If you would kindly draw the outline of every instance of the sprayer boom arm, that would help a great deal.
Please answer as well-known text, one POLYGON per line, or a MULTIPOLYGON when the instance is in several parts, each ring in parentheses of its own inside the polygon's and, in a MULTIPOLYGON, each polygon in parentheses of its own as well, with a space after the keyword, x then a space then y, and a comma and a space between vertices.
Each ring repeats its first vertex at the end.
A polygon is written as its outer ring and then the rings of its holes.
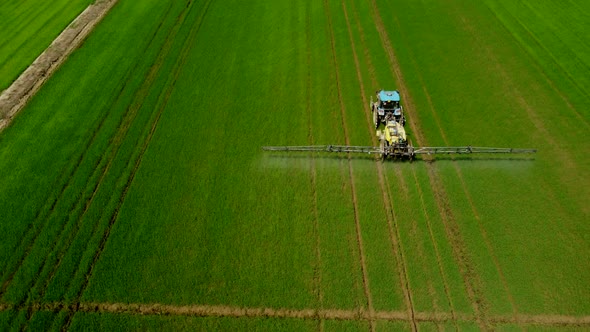
MULTIPOLYGON (((406 147, 408 153, 412 155, 423 154, 431 155, 436 154, 461 154, 482 153, 495 154, 499 153, 504 154, 512 154, 535 153, 536 149, 522 149, 506 148, 484 147, 473 147, 469 146, 455 147, 410 147, 406 147)), ((380 154, 385 153, 385 149, 380 147, 364 146, 327 145, 316 145, 312 146, 265 146, 261 148, 266 151, 299 151, 322 152, 340 152, 357 153, 380 154)))

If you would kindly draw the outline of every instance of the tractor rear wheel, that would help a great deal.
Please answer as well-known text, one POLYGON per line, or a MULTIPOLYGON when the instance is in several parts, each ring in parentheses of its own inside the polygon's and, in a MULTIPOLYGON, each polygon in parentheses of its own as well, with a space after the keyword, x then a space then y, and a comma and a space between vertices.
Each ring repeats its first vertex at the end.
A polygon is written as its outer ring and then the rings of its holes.
POLYGON ((379 125, 379 117, 377 112, 374 107, 372 109, 374 125, 375 125, 375 129, 377 129, 379 125))

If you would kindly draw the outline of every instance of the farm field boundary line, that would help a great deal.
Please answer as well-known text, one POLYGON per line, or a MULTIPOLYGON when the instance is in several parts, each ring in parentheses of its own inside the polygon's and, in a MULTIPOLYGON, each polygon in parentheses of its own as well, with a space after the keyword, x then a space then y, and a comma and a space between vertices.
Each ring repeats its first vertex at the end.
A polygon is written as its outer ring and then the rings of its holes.
MULTIPOLYGON (((317 180, 317 175, 314 156, 310 157, 310 184, 312 192, 313 229, 315 240, 314 248, 315 260, 313 267, 313 290, 318 302, 320 310, 323 305, 323 294, 321 286, 322 280, 321 259, 321 248, 320 229, 318 207, 317 180)), ((306 90, 306 111, 308 118, 308 144, 313 145, 314 141, 312 119, 312 113, 311 96, 312 88, 311 65, 311 24, 310 3, 306 3, 306 61, 307 65, 306 90)), ((318 331, 324 331, 324 320, 319 320, 318 327, 318 331)))
MULTIPOLYGON (((194 45, 194 41, 201 27, 210 6, 213 0, 209 0, 204 4, 203 11, 192 27, 170 77, 171 81, 167 88, 160 95, 163 99, 158 108, 152 123, 148 125, 149 131, 145 139, 140 148, 139 153, 134 162, 130 159, 127 166, 133 166, 123 188, 122 192, 118 198, 117 205, 102 235, 97 249, 91 262, 84 275, 85 276, 79 288, 75 297, 75 302, 78 303, 87 287, 89 283, 95 267, 101 255, 104 250, 112 228, 116 221, 124 201, 138 170, 144 155, 158 126, 160 118, 166 107, 173 90, 185 64, 190 51, 194 45)), ((73 316, 72 312, 68 312, 61 329, 66 331, 70 326, 73 316)))
MULTIPOLYGON (((373 315, 374 311, 370 290, 369 283, 366 260, 363 243, 357 199, 352 164, 349 153, 347 160, 353 206, 356 232, 356 238, 358 246, 363 280, 363 286, 368 308, 369 315, 373 315)), ((349 133, 346 126, 345 111, 345 105, 342 96, 340 80, 339 67, 337 60, 336 53, 334 32, 330 10, 327 0, 324 0, 325 15, 327 16, 332 59, 334 65, 334 69, 336 77, 336 85, 340 107, 341 119, 341 124, 345 139, 346 145, 350 145, 349 133)), ((372 319, 369 322, 370 331, 375 331, 375 325, 372 319)), ((359 312, 363 312, 363 308, 359 308, 359 312)))
MULTIPOLYGON (((413 331, 418 331, 415 319, 415 311, 413 303, 408 279, 409 279, 401 244, 399 237, 399 230, 397 226, 396 216, 393 207, 391 199, 391 193, 389 192, 383 170, 383 165, 380 163, 376 163, 377 172, 384 205, 386 212, 389 237, 392 246, 392 250, 397 262, 398 273, 406 304, 408 315, 413 331), (393 229, 395 227, 395 234, 393 229)), ((354 60, 356 69, 357 78, 359 83, 363 105, 367 105, 368 101, 365 92, 364 84, 360 70, 359 60, 357 55, 348 12, 345 2, 341 1, 344 17, 346 22, 354 60)), ((370 132, 372 129, 370 116, 365 107, 363 109, 367 125, 370 132)), ((376 137, 371 134, 372 145, 377 145, 376 137)))
MULTIPOLYGON (((447 194, 435 168, 431 164, 427 165, 430 183, 433 189, 439 212, 443 221, 446 230, 447 236, 453 250, 453 255, 458 265, 462 275, 469 299, 476 314, 478 326, 483 329, 489 329, 489 322, 487 318, 487 304, 482 292, 482 283, 470 259, 458 225, 453 214, 447 194)), ((381 42, 389 61, 392 74, 397 77, 400 91, 406 102, 409 107, 408 113, 412 113, 411 118, 415 120, 418 119, 414 112, 415 104, 408 91, 397 59, 375 0, 370 0, 372 8, 372 14, 381 42)), ((418 126, 415 121, 410 121, 410 125, 419 145, 425 145, 426 141, 421 130, 418 126)))
POLYGON ((30 99, 63 63, 76 48, 80 46, 85 39, 118 1, 119 0, 99 0, 90 5, 68 26, 32 64, 0 95, 0 131, 7 127, 17 113, 21 111, 30 99))
MULTIPOLYGON (((406 311, 377 311, 372 314, 356 310, 336 309, 298 309, 259 307, 245 307, 218 305, 171 305, 154 303, 150 304, 130 303, 85 302, 68 304, 60 302, 52 302, 50 303, 34 303, 24 306, 16 306, 8 304, 0 304, 0 311, 18 310, 16 311, 29 310, 35 312, 55 312, 64 311, 71 312, 125 314, 130 315, 216 317, 243 317, 247 318, 264 317, 272 318, 313 319, 360 321, 382 320, 387 321, 409 321, 406 311)), ((533 315, 519 314, 519 322, 531 325, 548 326, 559 326, 590 327, 590 316, 575 316, 552 314, 545 314, 533 315)), ((449 313, 441 312, 416 312, 415 319, 419 322, 447 322, 453 320, 453 316, 449 313)), ((515 318, 510 315, 489 316, 489 321, 494 324, 511 324, 516 323, 515 318)), ((469 322, 474 322, 478 319, 474 315, 457 313, 456 321, 469 322)))

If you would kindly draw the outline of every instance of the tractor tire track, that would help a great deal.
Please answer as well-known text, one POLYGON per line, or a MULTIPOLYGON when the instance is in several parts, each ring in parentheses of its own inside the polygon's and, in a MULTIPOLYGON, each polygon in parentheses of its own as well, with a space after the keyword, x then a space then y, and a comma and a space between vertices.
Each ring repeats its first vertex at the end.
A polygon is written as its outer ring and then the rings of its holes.
MULTIPOLYGON (((111 0, 110 7, 103 8, 104 13, 100 13, 101 7, 91 5, 72 22, 56 39, 52 44, 64 46, 66 48, 56 50, 57 46, 53 46, 51 53, 60 51, 65 53, 56 55, 66 57, 60 61, 65 61, 65 59, 82 40, 73 39, 69 41, 67 35, 71 34, 70 29, 77 33, 76 38, 80 38, 84 39, 99 22, 104 15, 114 6, 117 0, 111 0), (101 16, 96 16, 97 22, 85 22, 89 16, 96 15, 96 10, 101 16), (76 32, 79 29, 72 26, 77 22, 86 30, 76 32)), ((3 91, 0 97, 0 109, 6 109, 7 111, 17 103, 20 102, 20 98, 30 98, 33 96, 24 97, 19 94, 22 85, 32 79, 30 71, 34 69, 27 69, 29 72, 28 76, 24 73, 10 87, 3 91)), ((50 211, 56 206, 57 199, 49 204, 50 196, 45 199, 46 202, 36 214, 33 222, 30 222, 26 230, 13 248, 14 253, 18 252, 21 245, 27 246, 26 252, 31 248, 27 244, 31 240, 27 239, 32 233, 33 243, 44 227, 33 227, 41 216, 48 205, 50 211)), ((44 53, 50 53, 51 45, 38 59, 39 61, 34 63, 29 67, 38 66, 40 61, 47 61, 45 58, 52 56, 44 53), (40 58, 45 54, 43 60, 40 58)), ((105 115, 99 122, 99 126, 92 134, 90 142, 93 141, 107 114, 105 111, 105 115)), ((0 274, 0 278, 4 278, 6 272, 14 271, 14 268, 3 268, 0 274)), ((44 83, 57 68, 53 68, 53 71, 49 70, 42 79, 44 83)), ((65 169, 58 177, 58 180, 53 184, 61 183, 66 173, 65 169)), ((73 172, 77 169, 83 157, 76 159, 75 165, 71 172, 73 172)), ((5 281, 0 292, 1 297, 8 283, 5 281)), ((62 196, 65 187, 59 192, 58 198, 62 196)), ((70 183, 71 173, 70 174, 66 183, 70 183)), ((60 63, 56 63, 51 65, 58 67, 60 63)), ((0 132, 2 129, 2 123, 0 120, 0 132)), ((19 261, 16 265, 19 266, 23 262, 19 261)), ((9 277, 10 280, 14 275, 9 277)))
POLYGON ((418 193, 423 214, 426 220, 426 224, 428 229, 431 242, 432 242, 435 253, 437 265, 438 270, 442 280, 443 284, 444 291, 446 296, 455 328, 458 332, 459 328, 456 323, 456 314, 450 293, 450 288, 448 284, 442 263, 441 264, 442 260, 436 239, 435 239, 431 224, 431 220, 427 209, 425 203, 423 192, 419 183, 415 170, 412 172, 418 193))
MULTIPOLYGON (((391 193, 388 185, 386 185, 387 180, 384 175, 383 166, 380 162, 376 162, 379 184, 381 189, 382 197, 387 218, 388 231, 390 240, 392 247, 392 251, 397 263, 398 275, 404 295, 404 299, 413 330, 417 332, 417 326, 414 319, 414 308, 410 289, 407 269, 403 255, 403 251, 399 237, 399 230, 397 226, 397 221, 391 198, 391 193)), ((342 6, 345 19, 347 26, 353 56, 362 99, 364 105, 368 105, 368 101, 365 92, 363 79, 360 70, 360 66, 353 35, 347 8, 344 0, 342 0, 342 6)), ((365 107, 363 106, 366 122, 370 132, 374 130, 371 125, 371 118, 365 107)), ((373 145, 377 145, 377 141, 375 136, 371 135, 373 145)))
MULTIPOLYGON (((312 154, 310 162, 310 184, 312 191, 312 203, 313 231, 315 239, 314 253, 315 255, 315 262, 313 265, 313 283, 314 293, 318 302, 318 310, 323 310, 322 275, 321 267, 322 265, 320 230, 318 208, 317 179, 317 175, 314 156, 312 154)), ((308 118, 308 144, 313 146, 314 142, 311 99, 312 95, 311 64, 311 10, 310 5, 309 1, 306 5, 306 62, 308 67, 306 82, 306 111, 308 118)), ((324 320, 318 319, 318 331, 324 331, 324 320)))
MULTIPOLYGON (((422 191, 417 180, 415 171, 413 168, 412 172, 416 181, 416 185, 418 189, 429 230, 431 240, 433 244, 435 251, 438 269, 442 279, 445 293, 453 319, 455 321, 456 316, 450 295, 449 288, 441 263, 442 259, 436 242, 433 236, 432 229, 430 225, 430 220, 426 211, 422 195, 422 191)), ((352 2, 352 7, 361 42, 361 46, 363 47, 365 59, 367 64, 373 86, 378 86, 374 67, 371 61, 370 53, 365 43, 365 38, 363 29, 359 19, 358 14, 354 6, 354 2, 352 2)), ((406 199, 408 196, 408 190, 405 182, 400 170, 396 168, 396 178, 400 179, 400 184, 404 192, 406 199)), ((372 131, 370 114, 365 110, 367 124, 370 131, 372 131)), ((368 104, 364 92, 365 90, 361 79, 359 79, 362 91, 363 103, 368 104)), ((380 181, 383 179, 383 167, 380 163, 378 166, 378 170, 380 181)), ((383 192, 386 197, 384 185, 380 184, 383 192)), ((373 136, 373 145, 377 144, 376 138, 373 136)), ((432 294, 432 283, 429 281, 430 291, 432 294)), ((458 327, 454 321, 455 330, 458 330, 458 327)), ((388 197, 383 201, 390 202, 388 197)), ((391 203, 386 203, 388 206, 392 206, 391 203)), ((357 75, 361 77, 359 72, 357 75)), ((436 306, 434 302, 432 306, 436 306)), ((353 45, 354 50, 354 43, 351 41, 353 45)))
MULTIPOLYGON (((68 228, 71 220, 74 224, 74 229, 69 231, 65 243, 60 246, 55 241, 48 257, 39 268, 36 274, 34 285, 27 295, 24 301, 31 301, 43 298, 49 284, 58 270, 66 253, 69 249, 74 240, 78 235, 84 217, 95 197, 102 183, 112 164, 114 158, 118 151, 122 141, 126 135, 131 124, 134 120, 137 112, 141 106, 141 102, 137 108, 130 108, 121 119, 118 130, 104 154, 102 154, 87 182, 86 186, 90 185, 93 178, 101 172, 98 180, 92 188, 90 198, 83 194, 72 205, 68 213, 67 222, 64 222, 58 236, 58 241, 64 237, 64 233, 68 228), (71 213, 76 210, 85 201, 84 209, 78 217, 71 217, 71 213), (49 269, 46 277, 42 276, 43 272, 49 269), (57 254, 53 254, 56 249, 57 254)), ((157 61, 156 61, 146 79, 144 85, 151 86, 155 76, 152 73, 160 68, 157 61)), ((165 20, 162 19, 146 48, 149 48, 165 20)), ((26 318, 27 322, 31 318, 32 312, 27 312, 26 318)), ((169 6, 167 10, 162 17, 166 17, 172 6, 169 6)), ((117 102, 121 94, 113 101, 113 105, 117 102)), ((142 87, 138 91, 138 96, 142 94, 142 87)), ((163 46, 163 51, 167 48, 163 46)), ((128 81, 126 80, 124 86, 128 81)))
MULTIPOLYGON (((514 96, 519 108, 525 110, 526 115, 545 141, 552 151, 558 157, 554 159, 561 161, 561 167, 575 173, 584 174, 583 170, 579 168, 575 161, 572 158, 571 154, 565 149, 563 149, 559 141, 555 138, 556 136, 550 131, 531 105, 525 99, 522 93, 498 58, 488 44, 481 40, 475 30, 472 23, 463 15, 460 23, 465 31, 469 33, 473 40, 480 45, 490 63, 494 66, 495 70, 501 77, 504 84, 510 88, 509 90, 515 92, 514 96)), ((578 205, 581 211, 588 211, 588 205, 578 205)), ((556 227, 560 226, 553 222, 556 227)))
MULTIPOLYGON (((350 180, 350 184, 354 214, 356 233, 356 238, 359 251, 360 260, 363 279, 363 286, 370 317, 374 312, 372 297, 370 291, 365 252, 364 250, 357 199, 352 163, 350 155, 347 155, 348 167, 348 175, 350 180)), ((325 14, 327 18, 330 38, 332 60, 334 67, 336 78, 336 85, 340 107, 341 123, 346 145, 350 145, 349 135, 346 123, 346 118, 345 105, 343 100, 340 81, 339 66, 336 55, 335 40, 332 19, 328 1, 324 0, 325 14)), ((369 319, 369 326, 371 331, 375 331, 375 323, 373 319, 369 319)))
MULTIPOLYGON (((441 181, 433 165, 429 163, 427 165, 429 180, 434 192, 439 212, 443 221, 448 238, 453 250, 454 258, 458 265, 463 278, 467 293, 477 318, 478 325, 483 329, 491 329, 487 320, 487 304, 482 293, 483 285, 471 261, 465 244, 458 225, 451 208, 448 196, 441 181)), ((416 124, 415 104, 406 86, 405 81, 398 61, 390 41, 378 8, 375 0, 371 0, 372 13, 379 36, 389 61, 392 74, 397 78, 400 85, 400 92, 406 101, 406 105, 409 105, 407 112, 411 113, 411 117, 415 121, 410 121, 410 125, 419 145, 424 145, 426 141, 421 129, 416 124)), ((398 19, 395 16, 396 23, 399 27, 398 19)))
MULTIPOLYGON (((42 208, 37 212, 34 223, 32 222, 23 236, 18 242, 19 245, 13 249, 15 255, 20 250, 21 246, 27 246, 23 254, 12 268, 3 269, 4 271, 12 271, 8 277, 3 283, 0 293, 0 297, 4 294, 18 271, 28 256, 51 216, 54 212, 57 205, 62 199, 70 186, 76 173, 83 161, 86 157, 89 149, 95 142, 100 131, 115 105, 120 99, 129 82, 129 78, 133 72, 138 68, 138 63, 133 68, 126 72, 121 87, 117 92, 116 97, 109 108, 109 112, 105 112, 99 121, 98 126, 94 129, 90 138, 87 142, 79 157, 75 159, 75 165, 68 171, 63 171, 60 176, 63 179, 68 172, 66 182, 58 186, 59 192, 55 199, 51 200, 51 195, 47 197, 46 202, 42 208), (40 223, 40 220, 45 220, 40 227, 31 227, 34 225, 40 223), (50 205, 48 209, 46 207, 50 205)), ((158 28, 146 45, 146 50, 150 46, 157 33, 158 28)), ((97 162, 90 178, 95 174, 102 160, 97 162)), ((60 229, 58 239, 59 239, 66 225, 64 224, 60 229)), ((69 211, 72 212, 76 206, 72 206, 69 211)), ((60 180, 55 183, 63 182, 60 180)))
MULTIPOLYGON (((486 4, 486 8, 492 13, 492 15, 517 44, 519 48, 531 58, 535 67, 545 80, 560 97, 576 117, 576 120, 588 127, 590 124, 586 118, 579 112, 562 90, 556 86, 555 82, 551 79, 549 77, 536 58, 530 53, 501 20, 496 12, 486 4)), ((534 33, 519 19, 515 15, 500 4, 498 3, 504 10, 526 33, 529 38, 551 58, 550 62, 564 73, 570 82, 574 87, 586 100, 590 99, 588 94, 559 62, 552 52, 549 51, 546 46, 542 44, 534 33)), ((532 8, 524 3, 530 9, 534 11, 532 8)))
MULTIPOLYGON (((452 164, 456 173, 457 173, 461 186, 470 206, 473 215, 477 222, 484 241, 485 246, 491 257, 503 287, 506 293, 514 315, 514 317, 517 317, 518 311, 513 297, 510 291, 503 271, 488 236, 478 211, 473 202, 472 196, 468 189, 463 176, 461 170, 455 161, 453 159, 452 164)), ((413 51, 409 49, 410 56, 412 64, 415 68, 425 96, 437 127, 445 145, 449 146, 449 141, 441 123, 435 106, 428 91, 423 77, 418 68, 413 51)), ((396 22, 399 28, 399 23, 396 18, 396 22)))
MULTIPOLYGON (((148 135, 142 144, 140 152, 136 159, 131 172, 126 182, 122 193, 118 199, 118 204, 102 236, 97 250, 91 263, 86 271, 84 280, 75 297, 75 302, 78 303, 87 287, 91 276, 98 260, 103 252, 113 226, 116 221, 122 205, 138 170, 144 155, 155 132, 162 114, 168 103, 170 97, 183 67, 185 64, 189 54, 194 45, 194 41, 201 27, 212 1, 208 0, 204 5, 202 14, 198 18, 192 28, 190 33, 185 42, 178 61, 171 76, 172 80, 165 91, 163 91, 163 100, 159 108, 149 131, 148 135)), ((72 312, 68 312, 61 329, 68 330, 73 318, 72 312)))
MULTIPOLYGON (((546 72, 535 58, 527 51, 523 45, 501 20, 496 11, 491 8, 486 3, 486 8, 490 11, 496 20, 512 38, 523 52, 529 55, 533 60, 534 65, 538 72, 542 74, 543 78, 560 97, 576 117, 577 121, 586 125, 587 128, 590 124, 586 118, 578 111, 571 101, 560 88, 558 88, 554 81, 550 79, 546 72)), ((549 51, 527 27, 514 15, 509 11, 504 8, 506 13, 510 15, 514 20, 526 33, 530 39, 534 41, 535 44, 549 54, 552 62, 564 72, 574 87, 584 96, 587 101, 590 97, 586 93, 563 67, 549 51)), ((498 2, 497 5, 502 6, 498 2)))
POLYGON ((487 59, 494 67, 496 72, 500 75, 504 84, 510 87, 510 90, 515 92, 514 96, 517 103, 521 109, 524 109, 530 121, 541 134, 548 145, 552 147, 555 153, 563 163, 565 167, 574 171, 577 169, 575 163, 568 152, 561 148, 559 143, 555 138, 555 137, 547 128, 542 120, 524 98, 520 90, 513 81, 506 69, 502 64, 488 44, 484 42, 482 42, 475 30, 472 23, 463 15, 460 20, 463 28, 482 49, 485 53, 487 59))
MULTIPOLYGON (((562 159, 566 164, 570 166, 574 164, 565 151, 559 148, 557 143, 549 133, 541 120, 534 111, 528 104, 511 79, 495 54, 486 43, 482 41, 472 24, 463 14, 459 22, 463 30, 466 31, 485 53, 486 58, 494 65, 495 71, 501 75, 503 82, 507 83, 511 86, 511 90, 516 92, 518 104, 525 110, 529 118, 536 128, 543 133, 543 136, 547 142, 562 153, 562 159)), ((492 258, 502 284, 512 308, 514 318, 518 321, 519 316, 517 307, 513 297, 510 291, 503 271, 489 239, 484 226, 471 195, 468 191, 464 178, 460 169, 454 161, 453 165, 460 180, 462 188, 465 194, 477 222, 488 251, 492 258)), ((436 117, 439 129, 445 143, 448 144, 447 138, 438 122, 438 117, 436 117)), ((435 109, 427 93, 429 103, 434 114, 435 109)), ((454 2, 455 10, 458 10, 454 2)))
MULTIPOLYGON (((163 60, 169 52, 172 40, 178 32, 173 29, 182 21, 183 14, 179 15, 175 24, 168 35, 165 43, 146 77, 144 84, 138 91, 132 105, 138 105, 135 107, 131 107, 126 113, 118 127, 118 131, 112 140, 108 153, 103 154, 101 159, 98 164, 102 164, 106 161, 106 167, 96 167, 88 181, 94 177, 94 173, 101 170, 100 177, 92 189, 92 194, 85 202, 84 209, 78 217, 74 229, 70 234, 65 246, 61 250, 58 254, 56 262, 46 260, 46 265, 51 267, 51 271, 41 287, 39 293, 39 298, 43 298, 49 284, 58 270, 67 251, 78 234, 83 220, 94 199, 99 191, 104 179, 108 173, 122 143, 125 138, 130 127, 134 121, 138 111, 143 105, 143 101, 147 92, 152 86, 156 76, 162 66, 163 60)), ((173 6, 170 5, 164 15, 154 35, 155 36, 163 24, 170 11, 173 6)), ((191 7, 188 6, 184 8, 183 13, 191 7)), ((76 204, 82 204, 82 197, 76 204)), ((74 206, 70 212, 74 210, 74 206)))
MULTIPOLYGON (((146 304, 138 303, 79 302, 69 304, 61 302, 51 302, 49 303, 32 303, 26 306, 18 306, 6 304, 0 304, 0 312, 11 310, 20 311, 29 309, 35 312, 40 312, 105 313, 122 315, 145 316, 174 316, 199 317, 268 318, 314 320, 363 321, 370 321, 374 319, 389 321, 409 322, 407 315, 404 311, 377 311, 371 315, 367 312, 362 313, 356 310, 336 309, 319 309, 309 308, 297 309, 262 307, 244 307, 220 305, 180 305, 153 303, 146 304)), ((554 314, 526 315, 520 313, 518 320, 528 325, 544 327, 563 327, 585 329, 590 328, 590 316, 573 316, 554 314)), ((439 312, 416 312, 415 318, 417 322, 447 323, 454 319, 449 313, 439 312)), ((490 316, 489 321, 494 324, 513 324, 517 321, 511 316, 490 316)), ((455 321, 473 323, 478 319, 471 314, 458 314, 455 321)))

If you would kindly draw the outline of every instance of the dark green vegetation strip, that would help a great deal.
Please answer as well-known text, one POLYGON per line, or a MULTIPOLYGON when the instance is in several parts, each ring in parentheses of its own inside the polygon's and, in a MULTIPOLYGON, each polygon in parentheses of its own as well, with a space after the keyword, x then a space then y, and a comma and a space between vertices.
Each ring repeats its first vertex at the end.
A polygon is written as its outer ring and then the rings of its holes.
MULTIPOLYGON (((4 212, 0 230, 6 240, 0 242, 1 327, 70 329, 153 328, 270 328, 277 323, 287 329, 450 329, 586 326, 590 294, 584 282, 590 278, 587 258, 589 254, 587 188, 579 183, 589 175, 588 134, 585 69, 587 37, 572 37, 563 30, 580 28, 574 23, 535 24, 529 16, 565 15, 550 0, 526 13, 507 2, 434 1, 426 3, 385 0, 352 0, 299 2, 237 1, 122 1, 0 137, 0 210, 4 212), (340 144, 375 145, 366 106, 374 90, 397 87, 402 93, 414 144, 538 147, 536 159, 440 158, 435 162, 379 163, 365 156, 275 155, 261 153, 261 145, 340 144), (88 312, 87 303, 154 303, 161 307, 248 308, 292 312, 279 317, 191 317, 155 317, 156 313, 143 316, 135 310, 88 312), (573 51, 578 60, 563 55, 573 51)), ((584 21, 584 11, 575 12, 572 21, 584 21)))

